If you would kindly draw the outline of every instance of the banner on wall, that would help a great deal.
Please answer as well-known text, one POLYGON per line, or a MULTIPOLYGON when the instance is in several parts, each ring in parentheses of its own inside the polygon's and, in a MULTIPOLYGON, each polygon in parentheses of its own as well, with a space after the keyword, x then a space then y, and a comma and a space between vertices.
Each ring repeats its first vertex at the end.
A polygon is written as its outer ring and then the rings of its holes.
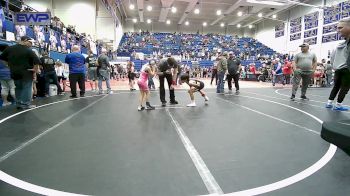
POLYGON ((280 24, 275 26, 275 31, 284 31, 284 23, 282 23, 280 24))
POLYGON ((283 36, 284 36, 285 23, 281 23, 281 24, 275 26, 275 38, 277 38, 283 36))
POLYGON ((310 45, 315 45, 317 42, 317 37, 313 37, 313 38, 304 39, 304 43, 308 43, 310 45))
POLYGON ((292 35, 294 33, 301 32, 302 26, 300 25, 298 26, 291 27, 290 32, 292 35))
POLYGON ((313 37, 313 36, 317 36, 317 33, 318 29, 313 29, 311 30, 305 31, 304 34, 304 38, 313 37))
POLYGON ((298 26, 301 25, 301 17, 297 17, 299 18, 292 19, 290 22, 290 27, 298 26))
POLYGON ((340 20, 342 11, 341 12, 342 8, 341 3, 338 4, 331 7, 328 7, 324 9, 324 25, 336 22, 340 20))
POLYGON ((19 25, 23 25, 27 26, 34 25, 50 25, 51 23, 51 13, 49 12, 17 12, 16 14, 15 12, 14 23, 14 24, 19 25))
POLYGON ((341 18, 346 18, 350 16, 350 3, 348 0, 347 2, 343 2, 341 8, 342 6, 342 13, 341 18))
POLYGON ((304 20, 305 30, 306 30, 318 27, 319 12, 317 12, 319 11, 308 14, 304 16, 304 20))
POLYGON ((332 32, 336 32, 337 30, 337 24, 331 24, 333 25, 323 26, 323 34, 331 33, 332 32))
POLYGON ((0 38, 4 38, 3 29, 5 21, 5 15, 2 7, 0 7, 0 38))
POLYGON ((284 36, 284 31, 279 31, 275 32, 275 38, 281 37, 284 36))
POLYGON ((290 35, 290 41, 293 41, 301 39, 301 33, 296 33, 298 34, 294 34, 290 35))
POLYGON ((334 41, 338 41, 338 33, 332 33, 334 34, 323 35, 322 38, 322 43, 326 43, 334 41))

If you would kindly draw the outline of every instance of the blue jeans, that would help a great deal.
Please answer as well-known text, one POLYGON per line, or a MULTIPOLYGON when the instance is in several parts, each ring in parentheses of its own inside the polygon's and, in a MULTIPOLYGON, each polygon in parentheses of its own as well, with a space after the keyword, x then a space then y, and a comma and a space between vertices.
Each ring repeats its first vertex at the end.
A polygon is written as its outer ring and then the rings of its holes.
POLYGON ((224 93, 224 79, 223 81, 225 73, 226 72, 220 71, 222 72, 218 72, 218 83, 216 93, 224 93))
POLYGON ((15 86, 16 86, 15 90, 16 102, 17 107, 25 108, 31 105, 32 95, 33 85, 33 81, 28 79, 24 79, 22 80, 14 80, 15 86))
POLYGON ((153 76, 149 76, 148 79, 148 86, 150 90, 152 88, 155 89, 155 85, 153 80, 153 76))
POLYGON ((110 82, 110 77, 108 77, 109 72, 108 72, 105 70, 100 70, 100 71, 101 76, 99 77, 98 78, 98 85, 99 91, 101 94, 103 90, 102 87, 102 83, 103 79, 105 79, 107 88, 108 93, 109 92, 111 91, 110 82))

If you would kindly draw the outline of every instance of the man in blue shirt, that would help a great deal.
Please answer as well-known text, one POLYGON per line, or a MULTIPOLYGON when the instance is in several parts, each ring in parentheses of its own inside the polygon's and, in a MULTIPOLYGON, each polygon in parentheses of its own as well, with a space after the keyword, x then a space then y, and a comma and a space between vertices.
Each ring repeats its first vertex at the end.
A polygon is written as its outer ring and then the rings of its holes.
POLYGON ((77 98, 76 88, 76 84, 78 83, 80 91, 80 97, 84 97, 85 93, 85 72, 86 74, 85 57, 80 53, 80 49, 79 46, 75 45, 72 48, 72 53, 66 55, 65 61, 69 66, 69 77, 71 92, 71 98, 77 98))

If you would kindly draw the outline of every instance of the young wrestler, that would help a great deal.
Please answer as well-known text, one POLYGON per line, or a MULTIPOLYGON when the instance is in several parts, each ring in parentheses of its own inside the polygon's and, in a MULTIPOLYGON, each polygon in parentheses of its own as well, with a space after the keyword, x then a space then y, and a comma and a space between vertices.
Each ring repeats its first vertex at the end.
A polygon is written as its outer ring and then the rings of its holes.
POLYGON ((209 101, 209 99, 205 94, 205 93, 202 89, 204 88, 204 84, 203 82, 196 79, 190 79, 188 74, 185 74, 180 77, 182 83, 186 83, 190 86, 190 90, 188 91, 190 95, 191 101, 191 103, 186 106, 191 107, 195 107, 196 105, 194 98, 194 94, 195 92, 199 92, 205 100, 205 102, 209 101))
POLYGON ((138 111, 141 111, 145 109, 145 107, 143 107, 143 103, 145 102, 146 108, 146 110, 152 110, 156 109, 154 107, 150 105, 149 101, 148 101, 150 93, 148 86, 148 83, 147 83, 149 76, 152 76, 153 77, 155 73, 155 61, 151 60, 149 64, 148 63, 142 66, 140 76, 137 83, 139 87, 140 91, 140 97, 139 102, 138 111))

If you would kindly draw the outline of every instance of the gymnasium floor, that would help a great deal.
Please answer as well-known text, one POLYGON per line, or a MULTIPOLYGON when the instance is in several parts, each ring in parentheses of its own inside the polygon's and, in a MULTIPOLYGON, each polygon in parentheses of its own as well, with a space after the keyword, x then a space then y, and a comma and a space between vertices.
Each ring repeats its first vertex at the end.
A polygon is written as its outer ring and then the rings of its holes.
MULTIPOLYGON (((180 105, 160 107, 158 92, 152 92, 151 103, 158 104, 155 111, 137 111, 138 92, 118 91, 111 95, 98 96, 94 95, 69 100, 68 95, 37 100, 38 108, 17 113, 13 106, 0 110, 0 179, 7 182, 0 182, 0 195, 8 196, 45 194, 58 195, 71 193, 89 195, 145 195, 154 196, 207 195, 254 195, 258 194, 273 195, 350 195, 350 157, 341 150, 321 139, 319 135, 322 121, 350 119, 350 112, 337 112, 323 108, 331 89, 325 88, 320 89, 310 88, 307 94, 309 101, 289 101, 290 88, 242 88, 240 95, 228 94, 216 94, 214 89, 207 89, 210 100, 206 106, 201 96, 196 95, 197 108, 185 108, 190 98, 185 90, 177 90, 175 94, 180 105)), ((344 104, 350 105, 349 95, 344 104)))

